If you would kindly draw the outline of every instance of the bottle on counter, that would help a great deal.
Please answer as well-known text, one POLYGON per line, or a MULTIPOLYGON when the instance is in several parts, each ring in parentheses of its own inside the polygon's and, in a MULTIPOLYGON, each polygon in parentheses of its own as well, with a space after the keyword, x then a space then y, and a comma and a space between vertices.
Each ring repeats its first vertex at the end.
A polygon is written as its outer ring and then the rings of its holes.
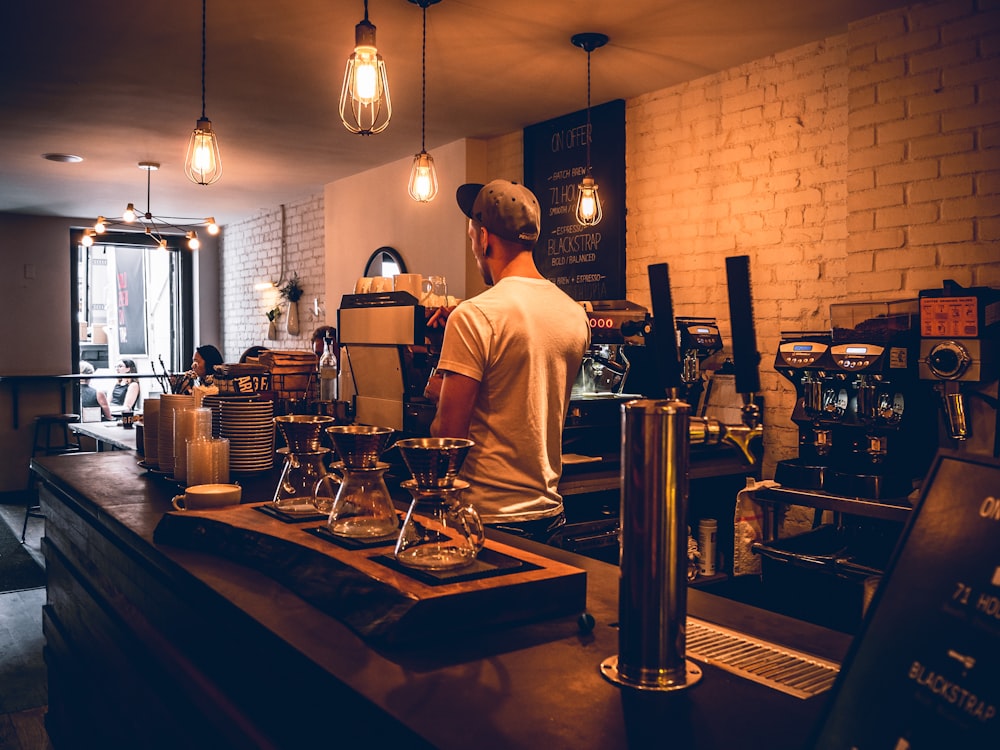
POLYGON ((716 574, 716 549, 717 519, 704 518, 699 521, 700 574, 708 576, 716 574))
POLYGON ((324 350, 319 362, 319 397, 321 401, 337 401, 338 361, 333 346, 332 338, 325 338, 324 350))

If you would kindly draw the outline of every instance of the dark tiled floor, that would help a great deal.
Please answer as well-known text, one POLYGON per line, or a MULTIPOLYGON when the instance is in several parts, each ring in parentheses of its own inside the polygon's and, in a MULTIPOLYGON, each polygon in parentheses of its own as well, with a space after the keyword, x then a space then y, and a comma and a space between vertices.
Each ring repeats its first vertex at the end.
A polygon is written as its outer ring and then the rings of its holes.
MULTIPOLYGON (((47 691, 45 665, 43 661, 42 608, 45 602, 45 588, 0 594, 0 714, 7 714, 47 705, 47 691)), ((40 544, 44 529, 44 519, 29 519, 25 545, 29 553, 41 563, 42 559, 40 544)), ((0 523, 6 523, 20 537, 24 516, 24 505, 0 504, 0 523)))

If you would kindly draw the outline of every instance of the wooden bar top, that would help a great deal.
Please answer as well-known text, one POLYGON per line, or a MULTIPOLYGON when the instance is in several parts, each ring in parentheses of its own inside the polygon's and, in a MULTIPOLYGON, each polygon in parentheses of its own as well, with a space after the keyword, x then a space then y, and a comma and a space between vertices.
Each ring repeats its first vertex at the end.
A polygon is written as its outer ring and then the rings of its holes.
MULTIPOLYGON (((645 745, 699 750, 739 748, 803 748, 829 694, 800 700, 702 663, 704 678, 690 690, 671 693, 648 693, 615 687, 600 676, 599 663, 618 651, 618 567, 492 532, 490 538, 586 571, 586 609, 596 623, 592 630, 580 627, 576 613, 514 625, 454 627, 398 647, 375 646, 339 620, 321 611, 266 575, 221 556, 153 542, 153 534, 178 488, 163 478, 143 472, 130 452, 35 458, 31 465, 43 481, 43 507, 53 509, 48 523, 50 578, 64 579, 76 547, 88 586, 100 588, 105 577, 118 575, 94 563, 96 542, 105 540, 112 556, 125 556, 129 583, 116 585, 107 601, 125 621, 149 610, 138 621, 163 631, 153 643, 170 644, 162 661, 168 675, 177 661, 187 665, 183 684, 191 685, 190 671, 211 684, 203 693, 221 707, 200 717, 219 733, 239 733, 232 745, 291 747, 317 741, 349 747, 358 743, 405 742, 407 747, 468 748, 625 748, 645 745), (217 624, 223 633, 188 634, 190 617, 217 624), (159 604, 154 592, 173 601, 159 604)), ((849 645, 848 636, 691 589, 688 593, 688 615, 839 662, 849 645)), ((244 502, 270 500, 277 475, 249 478, 244 487, 244 502)), ((59 597, 49 595, 54 618, 59 618, 59 597)), ((173 707, 177 731, 188 719, 173 707)))

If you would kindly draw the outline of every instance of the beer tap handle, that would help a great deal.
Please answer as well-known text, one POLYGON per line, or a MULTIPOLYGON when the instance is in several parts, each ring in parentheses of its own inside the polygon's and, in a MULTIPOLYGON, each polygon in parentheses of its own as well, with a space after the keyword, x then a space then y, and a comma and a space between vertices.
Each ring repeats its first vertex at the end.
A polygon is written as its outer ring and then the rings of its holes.
POLYGON ((760 419, 760 412, 754 397, 760 390, 759 368, 760 356, 757 346, 754 322, 750 281, 749 256, 726 257, 726 268, 736 389, 744 400, 743 415, 744 423, 751 428, 758 426, 760 419))
POLYGON ((679 356, 669 277, 668 263, 650 264, 647 269, 653 313, 653 324, 651 334, 653 359, 663 392, 675 399, 682 384, 682 370, 679 356))

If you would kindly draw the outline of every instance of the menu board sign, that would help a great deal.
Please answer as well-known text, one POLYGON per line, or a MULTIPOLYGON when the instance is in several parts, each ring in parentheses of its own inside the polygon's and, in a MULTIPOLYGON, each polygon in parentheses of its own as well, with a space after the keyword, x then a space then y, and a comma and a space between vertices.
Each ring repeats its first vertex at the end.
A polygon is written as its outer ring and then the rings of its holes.
POLYGON ((524 128, 524 182, 537 196, 541 205, 541 233, 535 249, 536 264, 543 275, 576 300, 625 299, 625 100, 615 100, 592 108, 590 114, 591 128, 587 129, 587 109, 524 128), (590 147, 591 172, 597 185, 604 218, 595 226, 582 226, 575 219, 577 187, 587 172, 588 139, 590 147))
POLYGON ((918 750, 922 748, 1000 748, 1000 557, 1000 461, 941 450, 935 461, 921 496, 862 627, 841 670, 825 720, 819 728, 816 749, 883 748, 891 750, 918 750))

